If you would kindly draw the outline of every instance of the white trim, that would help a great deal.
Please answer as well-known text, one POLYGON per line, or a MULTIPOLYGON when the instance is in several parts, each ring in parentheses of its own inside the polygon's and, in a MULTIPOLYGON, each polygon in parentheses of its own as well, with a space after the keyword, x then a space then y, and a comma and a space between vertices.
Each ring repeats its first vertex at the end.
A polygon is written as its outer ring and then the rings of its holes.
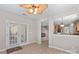
POLYGON ((0 52, 5 51, 6 51, 6 47, 5 49, 1 49, 0 52))
POLYGON ((14 46, 6 48, 6 50, 12 48, 19 46, 28 45, 28 44, 37 43, 34 41, 32 42, 23 43, 15 46, 14 46))
POLYGON ((18 45, 21 46, 31 44, 36 43, 36 41, 32 41, 34 42, 29 42, 22 44, 18 45))
POLYGON ((74 54, 78 54, 75 52, 73 52, 69 50, 65 50, 65 49, 54 46, 49 46, 49 48, 54 48, 64 51, 68 53, 74 54))
MULTIPOLYGON (((42 22, 46 21, 50 18, 45 18, 39 21, 39 27, 40 27, 38 35, 39 35, 39 39, 37 43, 40 44, 42 43, 41 34, 41 26, 42 22)), ((49 32, 49 30, 47 31, 49 32)), ((49 35, 49 33, 47 34, 49 35)), ((49 41, 49 38, 48 39, 49 41)))
POLYGON ((48 20, 48 18, 43 18, 45 19, 40 20, 40 22, 43 22, 48 20))
MULTIPOLYGON (((34 42, 30 42, 22 44, 16 46, 14 47, 21 46, 26 45, 34 43, 36 43, 36 41, 32 41, 34 42)), ((3 48, 5 49, 1 49, 0 52, 5 51, 10 48, 3 48)), ((12 48, 13 48, 13 47, 9 47, 12 48)))

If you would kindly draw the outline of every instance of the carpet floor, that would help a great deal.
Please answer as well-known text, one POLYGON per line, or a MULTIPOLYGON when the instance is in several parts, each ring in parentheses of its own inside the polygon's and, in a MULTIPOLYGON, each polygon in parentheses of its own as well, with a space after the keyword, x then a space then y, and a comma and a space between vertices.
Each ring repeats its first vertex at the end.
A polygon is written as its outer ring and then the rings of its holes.
POLYGON ((68 54, 68 53, 54 48, 49 48, 48 45, 48 41, 43 41, 42 44, 38 44, 34 43, 32 44, 26 45, 21 48, 24 48, 18 51, 13 52, 10 54, 68 54))

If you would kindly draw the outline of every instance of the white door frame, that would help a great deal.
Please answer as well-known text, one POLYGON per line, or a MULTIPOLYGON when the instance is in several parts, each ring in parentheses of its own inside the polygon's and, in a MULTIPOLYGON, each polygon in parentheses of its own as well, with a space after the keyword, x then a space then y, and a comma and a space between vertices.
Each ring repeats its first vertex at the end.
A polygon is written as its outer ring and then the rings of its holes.
MULTIPOLYGON (((41 44, 42 43, 41 34, 41 23, 48 20, 48 18, 44 19, 43 18, 40 22, 39 20, 39 27, 38 31, 39 29, 38 36, 38 42, 36 43, 41 44)), ((48 33, 48 35, 49 35, 49 34, 48 33)), ((48 37, 48 39, 49 39, 49 38, 48 37)))

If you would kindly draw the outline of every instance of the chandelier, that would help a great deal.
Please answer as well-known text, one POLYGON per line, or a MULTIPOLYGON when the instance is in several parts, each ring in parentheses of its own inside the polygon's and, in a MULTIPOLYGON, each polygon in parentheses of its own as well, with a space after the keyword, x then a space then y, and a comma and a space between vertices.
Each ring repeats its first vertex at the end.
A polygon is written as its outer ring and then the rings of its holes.
POLYGON ((43 13, 43 11, 49 6, 46 4, 23 4, 19 6, 21 7, 28 10, 27 13, 30 14, 39 14, 43 13))

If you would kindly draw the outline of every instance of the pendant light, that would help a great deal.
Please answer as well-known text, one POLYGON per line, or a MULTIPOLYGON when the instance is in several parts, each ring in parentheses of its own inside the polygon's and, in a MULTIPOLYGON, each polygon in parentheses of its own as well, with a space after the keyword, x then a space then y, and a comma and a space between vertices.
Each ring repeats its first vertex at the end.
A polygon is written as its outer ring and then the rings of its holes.
POLYGON ((62 24, 59 26, 64 27, 63 20, 63 16, 62 19, 62 24))

